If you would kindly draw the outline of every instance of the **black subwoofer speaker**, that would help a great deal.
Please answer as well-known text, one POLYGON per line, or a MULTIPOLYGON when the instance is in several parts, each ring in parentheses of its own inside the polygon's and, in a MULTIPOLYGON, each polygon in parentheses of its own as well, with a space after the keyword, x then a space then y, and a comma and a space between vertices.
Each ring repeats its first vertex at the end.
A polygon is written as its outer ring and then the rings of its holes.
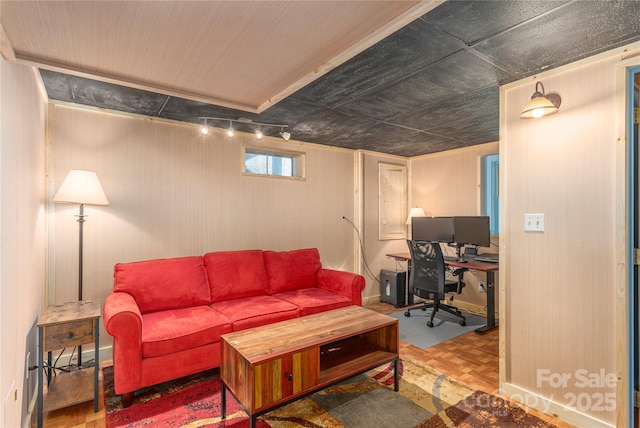
POLYGON ((392 304, 397 307, 404 306, 413 303, 413 296, 408 294, 406 291, 406 272, 400 271, 380 270, 380 291, 381 301, 392 304))

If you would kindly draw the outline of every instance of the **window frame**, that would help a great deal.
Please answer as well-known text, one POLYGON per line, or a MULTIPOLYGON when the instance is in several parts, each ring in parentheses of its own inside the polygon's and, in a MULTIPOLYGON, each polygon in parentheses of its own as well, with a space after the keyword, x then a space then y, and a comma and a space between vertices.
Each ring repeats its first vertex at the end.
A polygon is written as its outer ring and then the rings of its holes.
POLYGON ((481 199, 481 215, 489 216, 490 222, 490 232, 491 236, 495 236, 499 235, 500 220, 499 213, 499 180, 500 176, 499 169, 499 153, 481 156, 482 171, 481 176, 481 188, 482 192, 481 199))
POLYGON ((260 147, 254 147, 244 146, 242 152, 242 175, 256 177, 264 177, 293 180, 306 180, 305 168, 306 160, 306 152, 301 152, 293 151, 260 147), (289 158, 293 160, 292 169, 292 176, 269 173, 256 173, 247 170, 246 163, 248 154, 255 155, 260 155, 270 157, 289 158))

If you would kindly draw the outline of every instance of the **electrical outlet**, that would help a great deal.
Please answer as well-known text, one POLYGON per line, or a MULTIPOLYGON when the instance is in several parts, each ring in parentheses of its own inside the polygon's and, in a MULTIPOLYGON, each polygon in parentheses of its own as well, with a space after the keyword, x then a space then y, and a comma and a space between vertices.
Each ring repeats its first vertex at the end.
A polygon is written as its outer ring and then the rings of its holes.
POLYGON ((479 281, 478 286, 478 291, 484 293, 486 293, 486 289, 485 282, 481 281, 479 281))
POLYGON ((524 214, 524 231, 540 232, 544 232, 545 225, 544 222, 544 214, 540 213, 536 214, 524 214))

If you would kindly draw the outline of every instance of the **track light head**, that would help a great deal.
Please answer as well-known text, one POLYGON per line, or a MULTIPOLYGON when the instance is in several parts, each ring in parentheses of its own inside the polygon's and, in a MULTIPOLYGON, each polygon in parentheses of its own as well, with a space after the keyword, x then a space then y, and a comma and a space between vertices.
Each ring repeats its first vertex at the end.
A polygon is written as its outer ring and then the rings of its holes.
POLYGON ((201 129, 201 133, 204 135, 207 135, 209 132, 207 125, 207 118, 204 118, 204 124, 201 129))
POLYGON ((279 134, 281 138, 282 138, 286 141, 289 141, 290 137, 291 139, 291 135, 290 133, 285 131, 281 131, 279 134))
POLYGON ((264 135, 260 129, 259 127, 258 128, 255 132, 257 141, 262 139, 264 135))
POLYGON ((235 131, 232 125, 232 121, 230 121, 230 124, 228 129, 226 133, 228 137, 234 137, 235 133, 235 131))

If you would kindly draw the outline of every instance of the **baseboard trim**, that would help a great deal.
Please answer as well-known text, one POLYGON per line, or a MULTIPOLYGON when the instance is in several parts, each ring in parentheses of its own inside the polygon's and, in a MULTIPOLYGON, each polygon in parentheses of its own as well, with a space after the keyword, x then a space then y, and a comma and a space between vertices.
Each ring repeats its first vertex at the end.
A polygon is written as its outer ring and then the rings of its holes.
MULTIPOLYGON (((448 302, 461 309, 467 312, 477 315, 486 317, 486 310, 484 306, 453 299, 455 300, 452 302, 448 302)), ((381 295, 363 298, 363 305, 365 306, 370 304, 379 303, 381 302, 381 295)), ((418 299, 415 303, 419 303, 423 300, 418 299)), ((498 318, 498 312, 495 313, 496 319, 498 318)), ((399 311, 402 308, 398 308, 399 311)))
POLYGON ((590 415, 581 412, 577 410, 556 402, 550 399, 510 383, 503 383, 500 393, 512 401, 519 403, 527 407, 535 409, 548 415, 556 415, 561 420, 570 424, 581 427, 600 428, 614 428, 615 426, 598 419, 590 415))

